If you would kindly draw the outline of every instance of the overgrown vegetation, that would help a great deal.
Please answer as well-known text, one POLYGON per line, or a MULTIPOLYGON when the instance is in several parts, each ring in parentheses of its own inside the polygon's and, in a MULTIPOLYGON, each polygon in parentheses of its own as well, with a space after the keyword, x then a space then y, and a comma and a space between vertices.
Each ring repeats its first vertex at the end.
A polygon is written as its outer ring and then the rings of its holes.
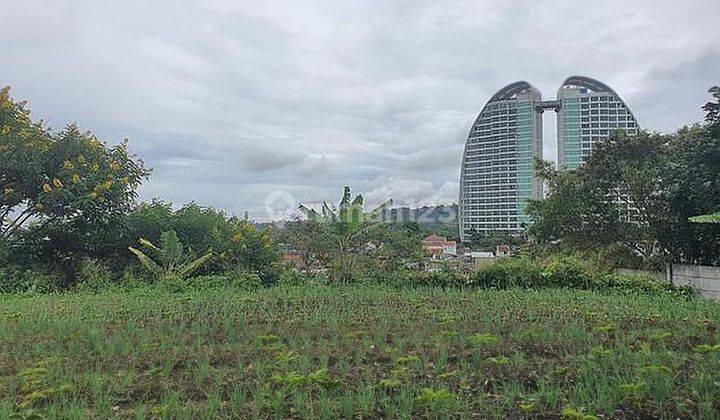
POLYGON ((0 346, 0 418, 35 413, 51 418, 122 417, 211 418, 219 417, 392 418, 419 416, 443 417, 618 418, 714 418, 720 408, 720 304, 699 299, 681 300, 669 296, 568 290, 404 289, 357 285, 278 287, 249 292, 227 286, 176 293, 161 287, 56 295, 4 296, 0 311, 0 332, 6 345, 0 346))
MULTIPOLYGON (((529 233, 548 253, 561 250, 612 251, 615 260, 639 266, 661 266, 666 262, 714 265, 720 264, 720 224, 692 223, 690 217, 714 213, 720 206, 720 119, 717 110, 720 105, 720 87, 710 89, 714 99, 702 108, 707 112, 706 124, 683 128, 673 134, 666 135, 646 132, 630 137, 618 132, 596 145, 584 164, 574 171, 556 170, 546 163, 539 164, 539 173, 549 183, 550 197, 530 203, 528 210, 533 220, 529 233)), ((712 215, 695 220, 710 220, 712 215)))
POLYGON ((469 273, 460 273, 454 270, 444 270, 432 272, 421 272, 410 270, 394 272, 389 277, 379 278, 375 282, 402 287, 420 287, 424 286, 495 289, 506 289, 519 288, 526 289, 559 288, 604 291, 621 291, 629 293, 666 294, 677 296, 693 296, 693 290, 690 286, 677 287, 668 282, 661 282, 649 277, 613 274, 607 267, 592 264, 581 258, 570 256, 548 258, 543 261, 537 261, 530 258, 507 258, 469 273))

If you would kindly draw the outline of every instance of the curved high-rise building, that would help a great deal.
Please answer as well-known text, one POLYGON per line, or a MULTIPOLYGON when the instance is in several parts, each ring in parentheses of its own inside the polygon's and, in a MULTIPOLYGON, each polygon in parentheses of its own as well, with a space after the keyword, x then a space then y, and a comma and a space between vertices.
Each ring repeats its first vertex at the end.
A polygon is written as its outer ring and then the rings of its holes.
POLYGON ((595 143, 602 139, 607 138, 612 131, 619 130, 625 130, 628 135, 638 134, 638 125, 631 111, 618 95, 608 86, 594 79, 578 76, 572 76, 564 81, 557 93, 557 97, 561 104, 558 114, 557 125, 558 167, 569 169, 576 169, 590 153, 595 143))
POLYGON ((525 211, 528 200, 542 198, 542 184, 534 172, 534 158, 542 158, 542 113, 549 109, 558 113, 557 126, 558 166, 567 169, 576 169, 590 153, 594 144, 615 130, 621 129, 632 135, 637 133, 638 127, 633 114, 616 93, 605 84, 587 77, 574 76, 565 80, 561 86, 556 100, 542 101, 540 92, 527 82, 521 81, 510 84, 491 97, 478 116, 470 130, 463 155, 460 178, 459 201, 459 231, 461 240, 466 243, 474 230, 486 234, 492 232, 519 233, 529 221, 525 211))
POLYGON ((541 93, 527 82, 519 81, 505 87, 491 97, 478 116, 470 131, 464 151, 460 179, 459 214, 459 224, 461 240, 466 241, 472 231, 488 232, 492 231, 519 232, 526 219, 524 210, 527 199, 540 197, 541 186, 534 174, 533 165, 534 157, 542 157, 542 125, 541 114, 535 111, 536 105, 541 102, 541 93))

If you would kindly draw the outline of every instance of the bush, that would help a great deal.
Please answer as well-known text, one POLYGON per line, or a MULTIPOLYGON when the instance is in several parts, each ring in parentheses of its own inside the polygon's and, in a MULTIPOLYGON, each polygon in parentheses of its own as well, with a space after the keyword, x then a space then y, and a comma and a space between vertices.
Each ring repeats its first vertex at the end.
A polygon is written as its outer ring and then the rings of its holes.
POLYGON ((470 275, 468 285, 486 288, 491 288, 504 289, 514 287, 540 287, 547 286, 548 279, 543 275, 543 269, 535 262, 527 258, 506 258, 484 267, 470 275))
POLYGON ((203 275, 199 276, 196 276, 189 279, 187 285, 190 288, 194 290, 206 290, 216 288, 228 287, 231 283, 230 277, 225 275, 203 275))
POLYGON ((8 272, 4 273, 5 277, 0 284, 0 293, 18 293, 22 294, 49 293, 57 291, 59 288, 57 282, 59 276, 32 269, 28 269, 20 271, 8 272))
POLYGON ((383 272, 373 277, 366 283, 375 284, 381 284, 396 287, 461 287, 467 285, 467 277, 463 274, 450 268, 443 268, 439 270, 431 272, 426 272, 405 268, 400 268, 393 270, 383 272))
POLYGON ((428 273, 424 276, 421 276, 419 280, 421 281, 423 285, 439 287, 450 287, 463 286, 466 278, 456 271, 448 268, 444 268, 440 270, 428 273))
POLYGON ((541 263, 524 257, 504 259, 482 268, 471 274, 468 280, 468 285, 484 288, 506 289, 514 287, 527 288, 537 288, 552 287, 603 291, 608 290, 654 294, 670 293, 685 296, 695 294, 691 287, 678 287, 666 282, 660 282, 644 276, 629 276, 615 275, 592 263, 579 258, 563 256, 549 259, 541 263))
POLYGON ((546 263, 541 274, 543 277, 546 286, 586 289, 592 289, 594 281, 603 276, 598 273, 594 273, 589 264, 573 257, 563 257, 565 258, 553 259, 546 263))
POLYGON ((284 271, 280 276, 277 282, 278 286, 304 286, 308 281, 307 276, 296 269, 291 268, 284 271))
POLYGON ((97 292, 108 288, 112 286, 112 278, 110 269, 103 263, 93 259, 84 259, 81 263, 76 275, 77 283, 77 289, 81 291, 90 291, 97 292))
POLYGON ((186 292, 191 288, 192 284, 192 280, 170 273, 169 273, 159 278, 158 284, 163 288, 168 291, 173 292, 186 292))
POLYGON ((292 287, 301 286, 323 284, 329 284, 330 282, 329 278, 324 273, 314 274, 310 274, 304 273, 294 268, 287 268, 279 276, 277 283, 278 286, 292 287))
POLYGON ((257 274, 245 272, 233 273, 222 275, 205 275, 192 277, 183 283, 175 279, 172 283, 175 288, 186 290, 205 290, 232 287, 245 290, 255 290, 262 287, 262 282, 257 274))
POLYGON ((621 291, 635 291, 650 294, 659 294, 668 293, 683 296, 692 296, 696 294, 695 289, 691 286, 676 286, 668 282, 661 282, 646 276, 630 275, 608 275, 594 283, 598 289, 605 289, 621 291))
POLYGON ((232 277, 231 282, 232 286, 240 289, 247 290, 255 290, 259 289, 263 286, 263 282, 258 274, 247 272, 242 272, 232 277))

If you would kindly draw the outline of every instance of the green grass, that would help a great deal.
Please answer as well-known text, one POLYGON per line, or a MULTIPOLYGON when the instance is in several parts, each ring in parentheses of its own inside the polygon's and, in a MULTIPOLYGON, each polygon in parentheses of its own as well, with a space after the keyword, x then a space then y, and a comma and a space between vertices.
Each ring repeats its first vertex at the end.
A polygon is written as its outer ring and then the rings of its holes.
POLYGON ((52 418, 121 417, 201 418, 238 417, 282 418, 287 417, 322 418, 435 416, 440 417, 616 417, 717 418, 720 407, 720 304, 698 299, 684 300, 667 296, 611 295, 569 290, 409 290, 321 286, 302 289, 271 288, 253 292, 224 289, 178 294, 148 289, 125 292, 0 297, 0 418, 35 412, 52 418))

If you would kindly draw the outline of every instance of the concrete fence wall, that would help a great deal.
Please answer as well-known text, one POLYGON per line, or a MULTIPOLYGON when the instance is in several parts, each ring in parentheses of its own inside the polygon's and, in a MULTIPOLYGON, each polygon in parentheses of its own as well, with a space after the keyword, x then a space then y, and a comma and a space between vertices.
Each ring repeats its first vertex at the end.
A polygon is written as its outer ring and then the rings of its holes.
POLYGON ((615 274, 628 275, 640 275, 650 277, 659 281, 669 281, 678 286, 691 285, 701 296, 718 300, 720 300, 720 267, 705 266, 683 265, 674 264, 668 266, 665 272, 621 268, 615 269, 615 274))
POLYGON ((659 281, 668 281, 668 277, 666 272, 644 270, 634 269, 616 268, 614 273, 621 275, 633 275, 644 276, 652 278, 659 281))
POLYGON ((699 293, 702 296, 718 300, 720 300, 720 267, 684 265, 677 265, 673 264, 670 268, 673 284, 680 286, 689 284, 693 286, 699 293))

